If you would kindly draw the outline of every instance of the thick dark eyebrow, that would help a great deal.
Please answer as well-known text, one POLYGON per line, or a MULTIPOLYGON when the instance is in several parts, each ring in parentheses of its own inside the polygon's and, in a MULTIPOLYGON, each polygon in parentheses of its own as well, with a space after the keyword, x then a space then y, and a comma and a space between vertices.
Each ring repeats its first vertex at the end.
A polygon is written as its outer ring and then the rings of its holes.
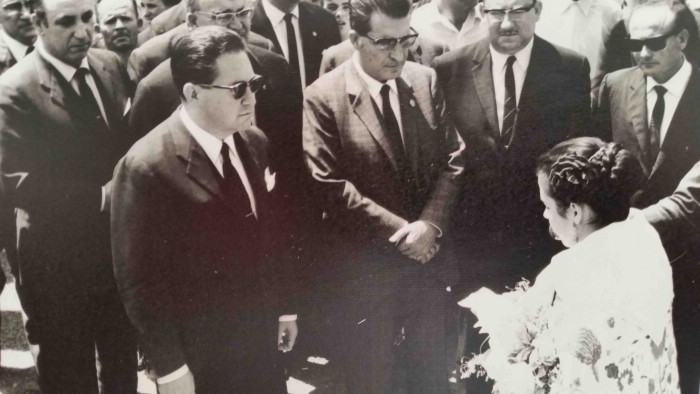
POLYGON ((60 26, 69 27, 75 24, 78 18, 74 15, 59 15, 54 21, 54 23, 60 25, 60 26))
POLYGON ((81 16, 81 20, 85 23, 90 21, 91 20, 93 16, 93 12, 91 10, 84 12, 81 16))

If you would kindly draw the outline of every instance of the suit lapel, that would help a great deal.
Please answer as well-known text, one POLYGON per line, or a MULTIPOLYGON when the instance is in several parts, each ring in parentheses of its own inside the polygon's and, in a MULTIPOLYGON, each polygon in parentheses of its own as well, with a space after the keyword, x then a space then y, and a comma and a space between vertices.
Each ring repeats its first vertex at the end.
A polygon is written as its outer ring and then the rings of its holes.
POLYGON ((380 121, 378 112, 375 104, 356 69, 351 59, 345 63, 346 88, 353 110, 388 157, 394 170, 398 171, 398 163, 382 122, 380 121))
POLYGON ((88 62, 94 79, 100 95, 100 99, 104 107, 107 123, 110 128, 114 127, 120 117, 117 113, 118 103, 116 95, 118 90, 114 84, 114 80, 110 75, 104 64, 97 58, 88 53, 88 62))
POLYGON ((68 108, 66 96, 58 80, 57 71, 53 69, 53 67, 35 51, 28 56, 34 56, 38 72, 39 80, 42 90, 46 91, 49 95, 51 101, 65 110, 68 108))
POLYGON ((254 12, 251 24, 252 24, 252 30, 265 37, 271 40, 279 54, 283 53, 279 42, 269 19, 265 12, 262 4, 262 0, 258 0, 254 12))
POLYGON ((632 75, 629 87, 630 89, 627 112, 629 114, 632 127, 631 131, 634 135, 639 145, 640 151, 643 156, 643 162, 646 173, 650 174, 655 158, 650 157, 650 145, 649 132, 647 122, 646 93, 646 86, 643 74, 637 68, 632 75))
POLYGON ((416 103, 419 101, 414 98, 414 91, 410 83, 410 79, 406 79, 402 76, 396 80, 399 97, 404 143, 404 148, 413 174, 418 174, 419 165, 418 160, 419 156, 419 136, 418 132, 420 129, 418 125, 421 121, 422 114, 421 109, 416 103))
POLYGON ((477 93, 494 138, 498 139, 500 130, 498 121, 492 70, 492 62, 488 47, 488 41, 482 40, 477 48, 474 58, 474 65, 472 69, 473 79, 477 93))
POLYGON ((650 179, 664 163, 667 156, 667 152, 682 152, 686 148, 681 145, 686 145, 691 141, 696 141, 692 136, 692 133, 698 133, 698 130, 693 129, 691 125, 698 125, 698 114, 697 103, 700 102, 700 76, 697 70, 693 69, 690 79, 685 89, 670 123, 660 150, 649 176, 650 179))

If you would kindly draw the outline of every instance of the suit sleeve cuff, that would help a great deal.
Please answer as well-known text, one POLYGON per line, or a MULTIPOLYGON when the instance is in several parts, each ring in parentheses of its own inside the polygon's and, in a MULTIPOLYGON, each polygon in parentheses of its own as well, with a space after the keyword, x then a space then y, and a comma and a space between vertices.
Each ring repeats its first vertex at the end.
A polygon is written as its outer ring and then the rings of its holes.
POLYGON ((443 236, 443 232, 441 228, 435 224, 430 221, 426 220, 422 220, 425 222, 434 227, 438 232, 437 238, 441 238, 443 236))
POLYGON ((278 321, 281 322, 297 321, 297 315, 295 314, 293 315, 284 315, 280 316, 278 321))
POLYGON ((174 381, 186 375, 190 371, 186 364, 169 374, 162 377, 156 379, 156 383, 160 385, 169 383, 174 381))

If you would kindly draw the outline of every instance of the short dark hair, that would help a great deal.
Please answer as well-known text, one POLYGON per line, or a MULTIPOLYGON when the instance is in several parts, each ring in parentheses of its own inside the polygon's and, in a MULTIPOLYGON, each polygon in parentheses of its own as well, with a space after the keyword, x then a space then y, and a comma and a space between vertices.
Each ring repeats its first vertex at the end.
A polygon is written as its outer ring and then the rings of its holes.
POLYGON ((643 177, 641 165, 631 152, 622 148, 618 143, 605 143, 601 139, 592 137, 581 137, 565 141, 555 146, 538 158, 537 165, 537 173, 547 175, 549 182, 549 193, 554 199, 560 212, 573 203, 588 204, 597 216, 597 222, 602 226, 628 218, 633 194, 640 189, 643 177))
MULTIPOLYGON (((395 19, 405 18, 411 10, 411 0, 350 0, 350 24, 351 28, 361 35, 367 34, 370 30, 369 21, 373 12, 379 12, 395 19)), ((190 1, 197 1, 195 0, 187 0, 190 1)))
MULTIPOLYGON (((99 4, 107 0, 99 0, 94 3, 94 8, 95 22, 99 24, 100 23, 99 12, 98 7, 99 9, 99 4)), ((139 14, 139 9, 136 0, 131 0, 132 5, 134 13, 136 19, 139 19, 140 15, 139 14)))
POLYGON ((162 0, 164 5, 169 8, 174 6, 180 3, 182 1, 180 0, 162 0))
POLYGON ((203 84, 209 84, 217 78, 216 62, 218 58, 227 53, 245 51, 245 44, 239 35, 232 31, 220 26, 206 26, 196 28, 188 32, 175 43, 171 58, 171 69, 174 83, 180 95, 184 99, 182 89, 186 83, 203 84))

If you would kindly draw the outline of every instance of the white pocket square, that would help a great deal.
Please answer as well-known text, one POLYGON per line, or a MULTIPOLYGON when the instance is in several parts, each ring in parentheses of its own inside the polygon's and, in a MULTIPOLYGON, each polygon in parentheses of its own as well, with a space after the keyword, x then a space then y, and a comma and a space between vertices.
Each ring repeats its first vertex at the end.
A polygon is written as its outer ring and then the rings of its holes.
POLYGON ((272 191, 275 185, 276 175, 276 173, 271 173, 270 169, 268 166, 265 170, 264 175, 266 186, 268 192, 272 191))

